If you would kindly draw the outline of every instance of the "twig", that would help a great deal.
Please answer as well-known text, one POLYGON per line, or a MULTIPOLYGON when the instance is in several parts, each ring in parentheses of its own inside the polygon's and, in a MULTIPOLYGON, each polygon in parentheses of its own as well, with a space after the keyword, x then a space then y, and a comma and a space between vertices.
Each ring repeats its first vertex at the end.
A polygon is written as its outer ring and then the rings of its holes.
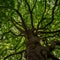
POLYGON ((4 60, 5 60, 11 56, 19 54, 22 54, 25 50, 21 51, 18 52, 14 53, 13 53, 5 57, 4 56, 4 60))

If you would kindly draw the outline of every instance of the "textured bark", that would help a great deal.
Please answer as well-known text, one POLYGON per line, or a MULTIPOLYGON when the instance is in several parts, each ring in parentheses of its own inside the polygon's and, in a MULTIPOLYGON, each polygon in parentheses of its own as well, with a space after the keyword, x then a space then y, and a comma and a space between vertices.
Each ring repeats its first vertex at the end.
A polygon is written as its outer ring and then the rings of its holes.
POLYGON ((27 46, 26 53, 26 57, 25 55, 26 59, 27 60, 47 60, 48 52, 49 52, 48 48, 41 45, 39 41, 39 38, 36 36, 31 36, 28 40, 26 46, 27 46))

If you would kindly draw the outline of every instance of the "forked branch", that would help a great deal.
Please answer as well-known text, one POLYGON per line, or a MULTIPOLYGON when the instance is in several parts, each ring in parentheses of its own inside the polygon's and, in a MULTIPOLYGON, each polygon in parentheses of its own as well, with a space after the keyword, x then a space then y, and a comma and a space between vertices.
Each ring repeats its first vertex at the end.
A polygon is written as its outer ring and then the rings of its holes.
POLYGON ((51 21, 50 22, 46 24, 44 28, 45 28, 51 24, 54 20, 54 16, 56 7, 58 2, 58 0, 56 0, 55 3, 54 7, 52 9, 51 17, 51 21))

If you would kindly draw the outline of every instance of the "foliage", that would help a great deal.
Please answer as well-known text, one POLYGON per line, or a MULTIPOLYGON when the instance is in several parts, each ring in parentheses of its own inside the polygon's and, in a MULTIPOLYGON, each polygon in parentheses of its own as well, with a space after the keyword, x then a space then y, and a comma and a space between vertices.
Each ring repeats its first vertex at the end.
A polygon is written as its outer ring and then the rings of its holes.
MULTIPOLYGON (((26 52, 24 52, 26 49, 26 44, 25 46, 26 39, 24 34, 29 32, 28 31, 28 30, 32 30, 35 34, 37 31, 37 35, 41 38, 43 38, 44 42, 42 41, 41 40, 41 44, 45 46, 45 44, 49 45, 49 47, 52 40, 59 41, 60 41, 60 23, 59 25, 60 21, 60 1, 58 0, 0 0, 0 60, 6 59, 7 58, 9 60, 17 60, 21 59, 21 54, 22 56, 22 60, 24 60, 24 53, 26 52), (5 56, 10 56, 8 55, 12 54, 12 56, 8 57, 5 56), (23 53, 20 52, 22 51, 23 53)), ((53 53, 56 57, 60 58, 60 50, 59 46, 56 46, 54 50, 55 51, 50 52, 53 53)))

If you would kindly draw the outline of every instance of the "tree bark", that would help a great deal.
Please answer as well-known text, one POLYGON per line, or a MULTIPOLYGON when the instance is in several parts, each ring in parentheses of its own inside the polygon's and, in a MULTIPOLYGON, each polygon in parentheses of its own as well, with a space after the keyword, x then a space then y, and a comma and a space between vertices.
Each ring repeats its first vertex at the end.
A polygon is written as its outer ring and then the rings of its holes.
POLYGON ((48 55, 48 51, 49 52, 48 48, 41 45, 39 41, 40 41, 38 37, 36 36, 33 36, 29 37, 26 43, 26 47, 27 47, 25 55, 26 59, 27 60, 47 60, 48 56, 47 58, 48 55))

